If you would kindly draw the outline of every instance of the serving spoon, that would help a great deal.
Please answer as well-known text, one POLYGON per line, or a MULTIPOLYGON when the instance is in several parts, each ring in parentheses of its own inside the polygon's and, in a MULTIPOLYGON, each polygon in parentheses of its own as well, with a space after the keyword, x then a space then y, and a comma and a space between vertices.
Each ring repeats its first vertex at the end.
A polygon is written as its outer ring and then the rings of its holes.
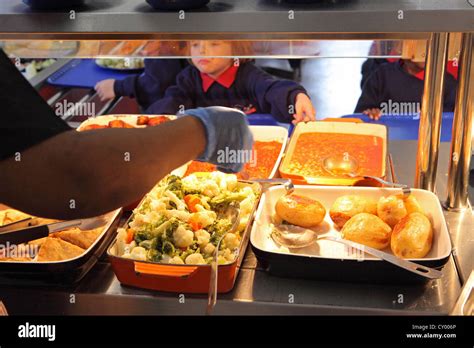
POLYGON ((232 202, 223 208, 217 211, 217 219, 228 219, 231 223, 231 227, 224 233, 220 237, 217 244, 213 254, 213 259, 211 262, 211 270, 209 290, 208 297, 208 303, 206 311, 206 315, 210 315, 212 312, 217 300, 218 276, 218 261, 219 249, 222 241, 227 234, 235 232, 237 230, 240 223, 240 206, 239 202, 232 202))
MULTIPOLYGON (((229 233, 232 233, 236 231, 240 223, 240 204, 237 202, 233 202, 224 209, 217 212, 217 219, 229 219, 231 222, 231 228, 220 237, 213 255, 213 259, 211 263, 211 270, 210 283, 208 297, 208 303, 206 313, 207 315, 211 315, 217 301, 218 273, 218 257, 220 245, 225 236, 229 233)), ((265 191, 269 187, 277 185, 283 185, 288 195, 294 192, 294 186, 291 179, 255 179, 253 180, 239 180, 239 182, 251 184, 258 183, 262 186, 262 191, 265 191)))
POLYGON ((336 242, 377 257, 393 264, 401 268, 429 279, 438 279, 442 277, 442 272, 408 260, 402 259, 393 255, 371 247, 351 241, 334 236, 325 235, 319 236, 312 230, 289 224, 281 224, 279 225, 272 225, 271 238, 278 244, 291 249, 300 249, 311 245, 319 240, 330 240, 336 242))
POLYGON ((376 176, 366 175, 361 175, 357 174, 358 167, 358 161, 350 155, 345 154, 343 155, 333 155, 328 157, 323 160, 323 168, 328 172, 334 175, 341 175, 348 176, 352 178, 358 178, 372 180, 376 181, 384 185, 396 188, 401 188, 405 198, 411 194, 411 189, 406 185, 393 182, 387 181, 376 176))

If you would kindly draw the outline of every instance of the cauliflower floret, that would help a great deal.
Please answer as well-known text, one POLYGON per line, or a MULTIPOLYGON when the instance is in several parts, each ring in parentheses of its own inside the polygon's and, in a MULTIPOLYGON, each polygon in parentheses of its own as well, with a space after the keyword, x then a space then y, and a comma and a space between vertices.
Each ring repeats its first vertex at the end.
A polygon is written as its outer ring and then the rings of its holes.
POLYGON ((232 174, 233 175, 227 175, 225 179, 226 183, 226 186, 227 190, 232 191, 236 188, 237 184, 237 176, 232 174))
POLYGON ((240 202, 240 208, 241 214, 248 214, 250 213, 253 206, 254 200, 255 202, 254 197, 250 196, 247 196, 245 199, 240 202))
POLYGON ((225 249, 220 251, 219 255, 223 257, 229 262, 233 262, 235 257, 235 254, 228 248, 225 249))
POLYGON ((129 223, 130 227, 136 230, 137 230, 141 229, 139 228, 146 224, 149 223, 149 220, 146 215, 137 213, 137 214, 134 215, 133 220, 129 223))
POLYGON ((146 260, 146 258, 147 252, 145 248, 141 247, 136 247, 131 250, 130 256, 132 259, 141 260, 146 260))
POLYGON ((222 256, 218 256, 218 264, 220 265, 227 264, 228 262, 226 258, 222 256))
POLYGON ((155 200, 151 201, 150 205, 150 209, 153 211, 161 212, 166 210, 167 205, 165 200, 163 199, 159 199, 161 200, 155 200))
POLYGON ((178 256, 176 256, 172 258, 169 262, 171 264, 184 264, 184 261, 178 256))
POLYGON ((174 193, 170 191, 167 191, 163 193, 166 196, 176 205, 178 211, 179 210, 185 210, 186 208, 186 204, 177 197, 174 193))
POLYGON ((212 224, 215 220, 217 216, 216 212, 210 211, 203 211, 199 212, 193 213, 189 220, 195 223, 199 224, 204 228, 212 224))
POLYGON ((202 255, 198 253, 194 253, 196 254, 192 254, 186 257, 185 262, 187 264, 206 264, 206 263, 202 255))
POLYGON ((160 262, 162 263, 166 263, 166 264, 171 262, 171 257, 169 255, 165 254, 164 255, 163 253, 162 258, 160 262))
POLYGON ((195 232, 195 236, 197 239, 197 243, 202 247, 204 247, 209 243, 210 239, 210 234, 206 231, 201 229, 196 231, 195 232))
POLYGON ((186 222, 190 219, 191 214, 185 211, 180 210, 176 210, 172 209, 174 210, 166 210, 164 213, 165 216, 170 219, 173 217, 175 217, 179 220, 186 222))
POLYGON ((181 248, 185 248, 189 246, 193 243, 194 233, 191 231, 187 230, 182 226, 181 225, 174 231, 173 236, 174 242, 177 247, 181 248))
POLYGON ((207 255, 213 255, 214 252, 216 248, 212 243, 208 243, 205 247, 201 249, 204 254, 207 255))
POLYGON ((228 233, 224 238, 224 240, 223 240, 225 248, 234 249, 238 247, 240 243, 239 238, 233 233, 228 233))
POLYGON ((219 187, 216 182, 212 181, 206 181, 204 185, 203 194, 210 197, 213 197, 219 194, 220 191, 219 187))

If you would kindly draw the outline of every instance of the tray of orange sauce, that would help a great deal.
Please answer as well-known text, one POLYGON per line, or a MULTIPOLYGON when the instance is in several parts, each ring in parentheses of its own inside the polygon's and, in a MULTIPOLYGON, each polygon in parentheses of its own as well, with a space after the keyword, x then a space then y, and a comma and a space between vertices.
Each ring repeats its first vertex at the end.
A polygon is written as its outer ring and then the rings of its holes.
MULTIPOLYGON (((249 126, 254 138, 254 143, 250 159, 244 166, 244 168, 241 172, 237 173, 237 178, 246 180, 273 178, 278 174, 278 167, 283 156, 288 138, 288 132, 284 127, 276 126, 249 126)), ((197 172, 211 172, 217 170, 215 165, 197 161, 192 161, 187 164, 185 176, 197 172)))
POLYGON ((279 169, 280 175, 285 178, 290 178, 298 184, 335 185, 345 185, 380 186, 373 180, 363 180, 362 176, 374 176, 385 179, 386 173, 387 143, 387 128, 382 125, 357 122, 317 122, 301 123, 297 125, 290 140, 287 151, 279 169))

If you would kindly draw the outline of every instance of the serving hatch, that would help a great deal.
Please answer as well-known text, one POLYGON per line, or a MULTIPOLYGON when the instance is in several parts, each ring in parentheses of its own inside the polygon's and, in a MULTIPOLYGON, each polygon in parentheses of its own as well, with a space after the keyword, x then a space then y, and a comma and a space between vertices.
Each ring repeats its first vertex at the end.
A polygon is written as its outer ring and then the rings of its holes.
MULTIPOLYGON (((270 188, 263 193, 256 213, 254 225, 251 232, 251 242, 252 248, 257 257, 271 274, 288 277, 306 278, 343 281, 363 281, 389 283, 406 282, 419 282, 423 281, 422 277, 406 271, 380 259, 349 249, 342 244, 328 240, 319 240, 312 245, 301 249, 288 249, 277 244, 271 237, 271 226, 277 200, 285 193, 285 188, 278 186, 270 188)), ((423 258, 410 260, 429 267, 442 268, 450 257, 452 246, 442 209, 438 199, 432 192, 413 188, 412 193, 418 201, 430 220, 434 231, 433 243, 430 252, 423 258)), ((358 195, 374 199, 400 193, 400 189, 385 188, 295 185, 295 193, 317 200, 326 208, 326 214, 323 222, 314 229, 319 235, 331 235, 340 237, 340 233, 332 221, 328 213, 331 206, 338 197, 346 195, 358 195)), ((390 247, 383 250, 391 253, 390 247)))
POLYGON ((339 173, 330 171, 326 164, 331 161, 338 161, 343 164, 352 163, 351 173, 357 175, 369 175, 384 178, 386 174, 387 140, 387 128, 383 125, 346 121, 333 121, 298 123, 292 135, 285 156, 279 168, 280 174, 283 178, 290 178, 295 184, 302 184, 360 186, 380 186, 375 181, 369 180, 361 181, 361 178, 351 178, 343 172, 339 173))

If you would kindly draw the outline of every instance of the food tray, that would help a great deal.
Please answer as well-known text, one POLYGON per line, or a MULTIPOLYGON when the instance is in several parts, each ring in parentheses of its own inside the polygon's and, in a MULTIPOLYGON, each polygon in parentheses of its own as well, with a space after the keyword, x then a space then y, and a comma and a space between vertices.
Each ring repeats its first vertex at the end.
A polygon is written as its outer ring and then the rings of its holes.
MULTIPOLYGON (((288 132, 286 128, 279 126, 263 126, 251 126, 249 127, 253 135, 254 141, 276 141, 282 143, 282 148, 281 146, 280 152, 271 172, 268 178, 275 178, 278 173, 278 168, 283 157, 288 141, 288 132)), ((185 174, 188 168, 188 167, 191 162, 187 162, 185 174)), ((258 159, 258 152, 257 154, 257 161, 258 159)))
POLYGON ((351 185, 379 186, 379 184, 373 180, 361 182, 360 179, 352 178, 345 176, 336 177, 324 176, 319 176, 311 177, 302 175, 289 168, 293 155, 297 149, 296 145, 300 136, 306 133, 338 133, 356 135, 367 135, 376 136, 382 138, 382 144, 383 150, 380 168, 382 173, 381 178, 384 178, 386 174, 387 140, 387 129, 384 125, 362 123, 358 122, 319 122, 299 123, 296 127, 291 138, 284 158, 279 169, 281 177, 286 178, 291 178, 295 184, 340 185, 353 186, 351 185))
POLYGON ((0 284, 13 285, 45 285, 49 284, 60 285, 70 285, 79 282, 94 265, 105 251, 115 236, 117 227, 122 213, 122 209, 118 209, 105 215, 107 222, 101 234, 91 246, 81 255, 72 259, 63 261, 37 262, 32 261, 24 262, 16 261, 0 262, 0 284))
POLYGON ((80 124, 76 131, 81 131, 87 126, 92 124, 103 125, 107 125, 111 121, 117 120, 121 120, 137 128, 145 128, 146 126, 141 125, 137 125, 137 121, 139 116, 146 116, 151 118, 153 117, 164 116, 171 120, 178 118, 174 115, 144 115, 122 114, 115 114, 111 115, 106 115, 93 117, 89 118, 80 124))
MULTIPOLYGON (((368 255, 355 252, 351 254, 349 250, 342 244, 331 241, 321 240, 306 248, 289 250, 276 244, 271 237, 269 226, 276 202, 286 192, 282 186, 274 186, 263 193, 255 218, 255 222, 251 234, 251 245, 258 259, 265 265, 270 273, 281 276, 308 278, 343 281, 367 281, 388 283, 407 282, 419 282, 425 279, 417 275, 397 267, 389 263, 368 255)), ((452 248, 451 242, 441 206, 436 195, 428 191, 413 188, 412 192, 432 222, 434 237, 432 248, 427 257, 411 260, 430 267, 442 268, 449 258, 452 248)), ((296 185, 296 193, 318 200, 325 206, 327 211, 324 221, 318 228, 321 234, 327 234, 340 235, 329 216, 329 210, 333 203, 338 197, 350 194, 376 198, 400 193, 400 189, 387 188, 322 186, 318 187, 309 185, 296 185)), ((390 247, 383 250, 391 253, 390 247)))
MULTIPOLYGON (((211 267, 210 265, 182 265, 157 263, 148 261, 139 261, 119 256, 117 256, 116 239, 107 251, 113 270, 121 284, 140 288, 168 292, 191 293, 198 293, 207 294, 209 290, 211 267)), ((246 227, 242 233, 242 237, 239 249, 239 254, 233 262, 229 264, 219 265, 218 270, 218 285, 217 289, 218 293, 225 293, 232 290, 247 248, 254 215, 257 207, 259 198, 261 191, 260 185, 254 184, 257 194, 257 198, 253 207, 246 227)), ((124 227, 128 226, 130 219, 124 225, 124 227)), ((245 183, 239 183, 239 185, 250 185, 245 183)))
POLYGON ((135 69, 135 71, 104 69, 100 67, 96 64, 94 59, 73 59, 48 77, 47 81, 50 85, 58 87, 75 88, 75 87, 82 88, 94 88, 96 84, 100 81, 108 79, 121 80, 137 72, 135 69))

